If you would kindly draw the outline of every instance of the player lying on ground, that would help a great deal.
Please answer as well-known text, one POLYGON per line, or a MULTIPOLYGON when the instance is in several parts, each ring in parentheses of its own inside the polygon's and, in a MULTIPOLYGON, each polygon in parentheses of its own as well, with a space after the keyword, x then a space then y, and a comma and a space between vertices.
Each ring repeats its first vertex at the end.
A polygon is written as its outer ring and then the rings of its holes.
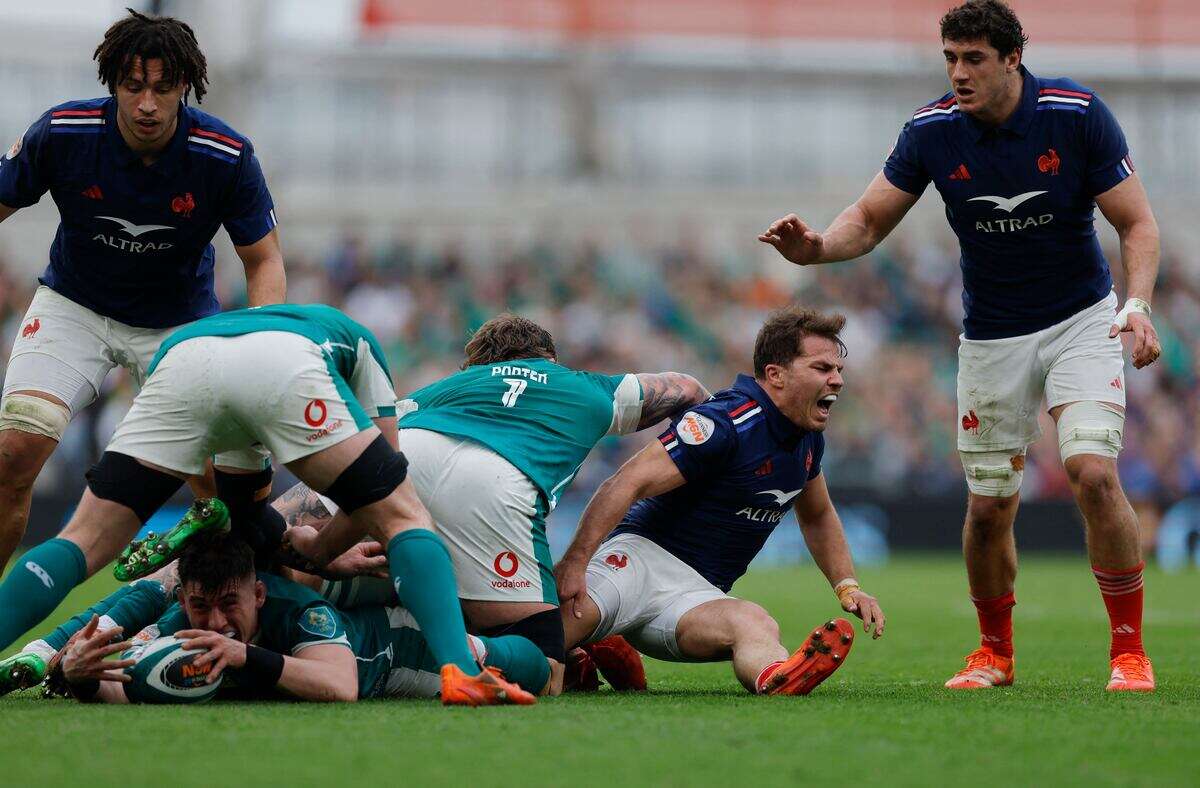
POLYGON ((848 545, 821 471, 824 427, 842 388, 842 316, 791 308, 774 312, 759 331, 754 348, 754 377, 740 375, 732 386, 673 420, 669 428, 601 485, 586 508, 574 540, 556 569, 568 647, 620 634, 642 653, 669 661, 732 661, 736 677, 753 693, 806 694, 837 668, 852 643, 853 628, 843 619, 815 631, 789 659, 775 620, 759 606, 727 595, 791 506, 795 509, 806 544, 845 609, 862 618, 864 630, 881 637, 885 618, 876 600, 859 589, 848 545))
POLYGON ((113 559, 144 522, 177 491, 185 475, 197 473, 212 454, 219 469, 231 473, 257 474, 275 457, 312 488, 323 492, 341 508, 356 540, 369 534, 385 547, 390 575, 400 600, 415 618, 443 670, 443 680, 449 689, 466 683, 502 703, 519 689, 478 668, 468 647, 450 559, 407 477, 407 460, 396 450, 395 397, 382 351, 371 333, 332 307, 288 305, 236 311, 202 319, 168 337, 150 365, 150 376, 97 464, 88 473, 88 487, 61 536, 29 550, 0 587, 0 649, 47 616, 73 587, 113 559))
POLYGON ((1095 92, 1068 79, 1035 77, 1021 63, 1026 40, 1017 16, 1000 0, 974 0, 949 11, 941 21, 942 46, 952 91, 917 111, 903 128, 890 157, 862 197, 819 234, 793 214, 773 223, 760 238, 798 266, 853 259, 868 253, 892 231, 932 181, 945 203, 947 217, 960 242, 965 316, 959 351, 958 397, 960 420, 955 428, 969 493, 963 540, 970 596, 977 609, 982 642, 946 687, 971 689, 1012 684, 1014 677, 1012 618, 1017 559, 1013 530, 1027 447, 1039 438, 1038 412, 1043 400, 1056 425, 1060 455, 1085 523, 1088 553, 1111 624, 1109 691, 1154 689, 1154 673, 1142 643, 1143 581, 1137 518, 1122 490, 1116 467, 1126 413, 1121 332, 1134 335, 1132 361, 1138 369, 1154 362, 1162 350, 1149 315, 1159 256, 1158 228, 1119 124, 1095 92), (1096 205, 1118 233, 1128 299, 1119 313, 1111 275, 1093 227, 1096 205))
MULTIPOLYGON (((207 649, 192 665, 211 685, 220 681, 220 696, 278 698, 281 694, 311 701, 350 701, 358 698, 437 697, 442 688, 437 664, 409 611, 399 607, 368 606, 349 611, 339 610, 306 586, 275 575, 254 572, 254 551, 237 536, 219 533, 198 538, 178 561, 177 593, 168 595, 162 582, 146 579, 121 589, 17 655, 0 663, 0 694, 17 688, 9 678, 17 664, 37 666, 36 651, 48 647, 60 649, 48 663, 54 667, 47 688, 64 691, 81 700, 120 703, 135 701, 173 702, 185 699, 146 685, 146 672, 132 668, 141 656, 155 652, 163 637, 184 640, 184 649, 207 649), (121 631, 138 632, 134 639, 113 643, 121 631), (104 658, 125 651, 119 662, 104 658)), ((519 637, 483 638, 469 636, 469 648, 485 664, 528 686, 542 687, 549 682, 549 663, 528 640, 519 637), (536 674, 522 675, 522 665, 535 665, 536 674), (520 656, 531 651, 532 660, 520 656)), ((520 694, 517 701, 532 704, 533 695, 520 694)))
POLYGON ((223 224, 245 269, 248 302, 252 306, 284 301, 285 277, 272 199, 250 141, 217 118, 187 105, 190 94, 199 102, 207 91, 206 60, 190 27, 176 19, 148 17, 134 12, 110 27, 95 52, 100 80, 111 96, 63 103, 45 112, 0 160, 0 222, 50 192, 61 216, 48 264, 16 337, 5 375, 0 411, 0 568, 5 566, 24 533, 35 479, 61 438, 69 420, 95 399, 108 373, 120 364, 140 386, 160 343, 178 326, 219 311, 214 284, 212 237, 223 224))
MULTIPOLYGON (((452 555, 462 608, 473 631, 491 635, 518 634, 532 639, 555 664, 555 694, 561 685, 564 643, 545 520, 593 447, 607 435, 626 434, 649 427, 710 395, 693 377, 673 372, 608 375, 571 369, 558 363, 553 336, 538 324, 516 315, 502 314, 484 323, 466 344, 463 370, 415 392, 399 403, 399 442, 411 464, 408 477, 452 555)), ((351 545, 336 521, 318 534, 307 528, 288 532, 291 543, 321 562, 351 545)))

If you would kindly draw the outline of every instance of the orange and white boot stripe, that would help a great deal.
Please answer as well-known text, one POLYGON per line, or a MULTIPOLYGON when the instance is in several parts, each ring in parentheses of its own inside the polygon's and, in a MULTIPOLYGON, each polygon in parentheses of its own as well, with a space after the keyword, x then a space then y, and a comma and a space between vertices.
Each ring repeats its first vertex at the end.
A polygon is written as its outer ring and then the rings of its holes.
POLYGON ((958 674, 948 682, 946 686, 959 685, 970 683, 977 684, 981 686, 994 686, 1005 681, 1006 677, 1002 670, 992 667, 980 667, 967 670, 958 674))
POLYGON ((958 689, 971 689, 1012 685, 1014 675, 1014 663, 1012 658, 998 655, 984 646, 966 656, 966 667, 958 672, 945 683, 945 688, 958 689))
POLYGON ((1156 684, 1152 664, 1148 658, 1142 655, 1134 654, 1121 654, 1111 661, 1111 677, 1106 689, 1110 691, 1154 691, 1156 684))

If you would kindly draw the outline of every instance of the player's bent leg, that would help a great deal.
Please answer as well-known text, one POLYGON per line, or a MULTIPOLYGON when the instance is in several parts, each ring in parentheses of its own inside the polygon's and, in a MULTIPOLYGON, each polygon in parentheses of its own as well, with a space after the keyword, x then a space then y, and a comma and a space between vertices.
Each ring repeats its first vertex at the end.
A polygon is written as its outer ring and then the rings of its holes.
POLYGON ((74 587, 113 559, 139 528, 182 484, 182 479, 164 471, 150 468, 127 455, 106 451, 99 462, 87 474, 88 486, 68 524, 59 536, 30 550, 0 586, 0 649, 7 647, 23 632, 44 619, 74 587))
POLYGON ((756 682, 766 667, 781 663, 788 658, 787 650, 781 645, 778 624, 765 610, 755 603, 738 599, 726 598, 708 601, 689 610, 679 619, 675 629, 675 638, 681 657, 696 661, 713 661, 732 660, 735 675, 750 692, 758 692, 756 682))
POLYGON ((318 537, 322 557, 326 560, 351 546, 338 540, 349 534, 354 540, 368 533, 385 545, 390 571, 399 601, 414 616, 435 658, 444 666, 442 675, 445 703, 511 702, 512 693, 479 690, 479 686, 495 683, 499 679, 486 672, 473 677, 478 667, 467 645, 466 631, 449 553, 431 528, 432 520, 407 479, 407 463, 403 455, 391 448, 378 430, 372 428, 316 453, 288 463, 288 467, 313 489, 322 490, 348 516, 353 527, 332 538, 333 524, 322 529, 318 537))
MULTIPOLYGON (((540 671, 542 662, 547 663, 549 669, 548 682, 545 688, 550 695, 561 694, 566 655, 563 626, 557 607, 546 603, 494 602, 479 600, 462 600, 463 612, 473 628, 488 637, 520 640, 532 646, 532 650, 523 648, 514 652, 513 660, 523 659, 531 664, 521 669, 540 671)), ((527 689, 527 683, 519 682, 527 689)))
POLYGON ((48 394, 34 391, 16 391, 0 399, 0 570, 6 565, 24 535, 31 505, 33 484, 45 463, 57 446, 70 418, 70 412, 64 403, 48 394))

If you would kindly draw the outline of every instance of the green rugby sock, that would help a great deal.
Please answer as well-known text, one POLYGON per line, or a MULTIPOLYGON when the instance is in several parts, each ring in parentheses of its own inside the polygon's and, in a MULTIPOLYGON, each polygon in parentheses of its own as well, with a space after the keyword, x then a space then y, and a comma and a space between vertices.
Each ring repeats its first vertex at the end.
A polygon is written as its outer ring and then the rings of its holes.
POLYGON ((93 615, 104 617, 113 606, 131 591, 132 586, 126 584, 81 613, 76 615, 57 627, 50 633, 40 639, 56 651, 61 650, 73 635, 87 625, 93 615))
POLYGON ((60 538, 55 538, 33 548, 19 558, 0 588, 0 651, 6 648, 24 633, 47 617, 69 593, 72 589, 86 578, 86 562, 84 554, 74 543, 60 538))
POLYGON ((480 637, 487 649, 485 664, 502 670, 507 678, 534 695, 540 693, 550 677, 550 666, 546 657, 538 647, 525 637, 512 635, 497 637, 480 637))
POLYGON ((439 665, 453 663, 469 675, 477 675, 478 667, 469 650, 465 625, 457 593, 457 587, 449 554, 439 537, 431 531, 424 529, 411 529, 398 534, 389 541, 386 549, 391 577, 400 602, 414 617, 439 665))

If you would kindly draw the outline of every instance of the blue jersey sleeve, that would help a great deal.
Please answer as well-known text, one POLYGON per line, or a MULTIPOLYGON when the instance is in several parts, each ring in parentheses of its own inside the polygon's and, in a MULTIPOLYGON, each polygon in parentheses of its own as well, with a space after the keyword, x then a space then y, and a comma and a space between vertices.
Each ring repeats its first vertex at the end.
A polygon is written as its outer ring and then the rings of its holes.
POLYGON ((1113 114, 1097 95, 1093 95, 1083 121, 1084 148, 1087 159, 1087 168, 1085 176, 1085 187, 1089 195, 1094 196, 1104 193, 1132 175, 1134 171, 1125 137, 1113 114))
POLYGON ((726 415, 717 408, 702 405, 673 420, 669 428, 659 436, 659 440, 687 482, 699 481, 720 474, 736 446, 736 434, 726 415))
POLYGON ((28 207, 38 202, 40 198, 49 188, 49 174, 46 170, 46 146, 50 125, 51 112, 47 112, 37 120, 0 160, 0 203, 14 209, 28 207))
POLYGON ((883 172, 888 181, 898 189, 916 195, 921 195, 931 180, 930 176, 922 164, 913 123, 909 121, 902 129, 895 145, 884 165, 883 172))
POLYGON ((237 246, 247 246, 264 238, 277 224, 271 195, 269 191, 259 162, 251 146, 247 144, 240 163, 237 180, 223 219, 223 223, 233 244, 237 246))
POLYGON ((817 477, 821 472, 821 466, 825 444, 823 434, 818 433, 814 435, 814 440, 810 456, 812 461, 807 463, 808 467, 807 480, 810 481, 817 477))

